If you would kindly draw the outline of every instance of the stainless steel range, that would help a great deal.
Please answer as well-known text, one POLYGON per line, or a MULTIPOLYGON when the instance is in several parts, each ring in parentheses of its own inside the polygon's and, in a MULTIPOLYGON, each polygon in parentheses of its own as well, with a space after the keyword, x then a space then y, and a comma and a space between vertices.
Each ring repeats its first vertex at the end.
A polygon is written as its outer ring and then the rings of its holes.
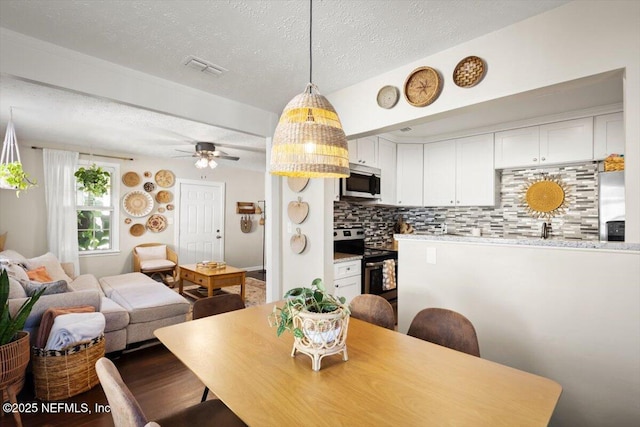
POLYGON ((385 289, 383 268, 386 260, 394 260, 395 264, 395 281, 397 284, 397 252, 395 251, 365 246, 365 231, 361 228, 353 228, 351 229, 334 229, 334 252, 362 255, 362 286, 361 290, 363 294, 374 294, 379 295, 388 300, 394 309, 397 322, 397 286, 392 289, 385 289))

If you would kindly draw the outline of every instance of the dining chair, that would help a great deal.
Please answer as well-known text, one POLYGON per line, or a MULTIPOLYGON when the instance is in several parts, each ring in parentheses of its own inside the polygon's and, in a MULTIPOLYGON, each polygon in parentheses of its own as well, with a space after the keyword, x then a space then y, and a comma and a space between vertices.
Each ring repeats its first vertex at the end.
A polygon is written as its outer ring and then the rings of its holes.
POLYGON ((145 243, 137 245, 133 249, 133 272, 141 272, 153 278, 154 276, 159 274, 162 278, 163 282, 169 284, 172 288, 178 280, 179 271, 177 254, 166 245, 159 243, 145 243), (171 283, 167 283, 165 276, 167 274, 171 275, 172 279, 171 283))
POLYGON ((466 317, 461 314, 451 310, 439 308, 426 308, 417 313, 410 325, 407 335, 418 338, 459 351, 475 356, 480 357, 479 346, 476 332, 474 326, 466 317))
POLYGON ((222 401, 217 399, 204 402, 184 409, 176 413, 154 421, 149 421, 134 396, 124 382, 117 368, 109 359, 102 357, 96 363, 96 371, 110 407, 113 420, 115 427, 190 426, 210 425, 225 426, 246 426, 222 401))
MULTIPOLYGON (((193 308, 192 317, 194 320, 214 315, 220 314, 245 308, 245 303, 241 296, 238 294, 229 293, 231 294, 221 294, 199 299, 193 303, 193 308)), ((205 402, 209 391, 208 387, 205 386, 201 401, 201 402, 205 402)))
POLYGON ((391 330, 395 330, 395 316, 393 308, 389 302, 384 298, 378 295, 370 294, 362 294, 353 298, 349 305, 351 313, 351 317, 359 319, 391 330))

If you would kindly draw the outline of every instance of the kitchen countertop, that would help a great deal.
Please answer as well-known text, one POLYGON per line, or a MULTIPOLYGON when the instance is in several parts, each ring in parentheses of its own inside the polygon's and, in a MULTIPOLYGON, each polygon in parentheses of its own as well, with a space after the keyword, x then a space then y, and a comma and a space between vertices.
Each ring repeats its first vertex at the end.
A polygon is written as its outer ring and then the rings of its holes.
POLYGON ((349 254, 347 253, 334 252, 334 264, 336 263, 352 261, 357 261, 362 259, 362 255, 349 254))
POLYGON ((640 244, 636 243, 614 242, 603 242, 595 240, 591 241, 583 240, 579 241, 533 238, 502 238, 482 237, 451 235, 417 234, 395 234, 394 238, 398 240, 408 240, 431 241, 489 244, 512 245, 557 248, 582 249, 592 249, 636 252, 640 251, 640 244))

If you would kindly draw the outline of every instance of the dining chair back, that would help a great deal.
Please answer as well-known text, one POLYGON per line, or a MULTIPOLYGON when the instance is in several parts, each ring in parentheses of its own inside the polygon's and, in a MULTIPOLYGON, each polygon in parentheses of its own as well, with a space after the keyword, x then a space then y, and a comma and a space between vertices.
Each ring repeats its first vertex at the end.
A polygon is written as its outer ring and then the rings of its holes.
POLYGON ((362 294, 353 298, 350 304, 351 317, 359 319, 391 330, 395 330, 395 316, 393 308, 389 302, 384 298, 378 295, 370 294, 362 294))
POLYGON ((476 332, 472 323, 464 316, 454 311, 440 308, 428 308, 420 311, 416 315, 412 321, 407 334, 411 336, 475 356, 480 357, 479 346, 476 332))
MULTIPOLYGON (((220 314, 245 308, 245 302, 239 294, 221 294, 199 299, 193 303, 193 308, 192 317, 194 320, 214 315, 220 314)), ((209 391, 208 387, 205 386, 201 400, 201 402, 205 402, 209 391)))
POLYGON ((103 357, 96 362, 96 371, 110 407, 113 420, 115 427, 150 427, 193 426, 205 425, 231 427, 246 425, 227 407, 218 399, 212 400, 189 407, 156 421, 149 421, 135 398, 124 382, 118 370, 111 360, 103 357))

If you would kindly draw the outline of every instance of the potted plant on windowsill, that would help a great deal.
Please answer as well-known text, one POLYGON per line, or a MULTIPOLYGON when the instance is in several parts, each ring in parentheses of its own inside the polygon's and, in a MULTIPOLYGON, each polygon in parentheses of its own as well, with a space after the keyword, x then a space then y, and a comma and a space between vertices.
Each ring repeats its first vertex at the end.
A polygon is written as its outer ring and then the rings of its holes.
POLYGON ((275 307, 269 319, 271 324, 277 326, 277 335, 279 336, 285 331, 291 332, 294 337, 294 343, 291 355, 293 357, 298 351, 311 357, 313 370, 318 372, 323 357, 334 354, 343 353, 343 361, 348 360, 346 341, 350 310, 343 297, 337 297, 327 292, 321 279, 314 279, 310 287, 302 287, 291 289, 284 295, 285 301, 282 307, 275 307))
POLYGON ((74 175, 81 186, 80 190, 99 198, 106 194, 109 188, 110 174, 109 172, 104 170, 95 164, 88 168, 81 167, 76 171, 74 175))
POLYGON ((16 190, 16 197, 19 197, 20 190, 21 191, 27 190, 37 185, 36 180, 31 180, 27 173, 24 171, 21 163, 16 161, 17 162, 4 163, 0 163, 0 188, 16 190))
POLYGON ((44 287, 23 303, 13 319, 9 312, 8 300, 10 285, 7 271, 3 269, 0 273, 0 393, 1 401, 6 401, 5 390, 9 398, 15 399, 16 394, 20 391, 24 383, 25 371, 30 359, 29 333, 22 330, 27 319, 34 305, 46 289, 44 287))

